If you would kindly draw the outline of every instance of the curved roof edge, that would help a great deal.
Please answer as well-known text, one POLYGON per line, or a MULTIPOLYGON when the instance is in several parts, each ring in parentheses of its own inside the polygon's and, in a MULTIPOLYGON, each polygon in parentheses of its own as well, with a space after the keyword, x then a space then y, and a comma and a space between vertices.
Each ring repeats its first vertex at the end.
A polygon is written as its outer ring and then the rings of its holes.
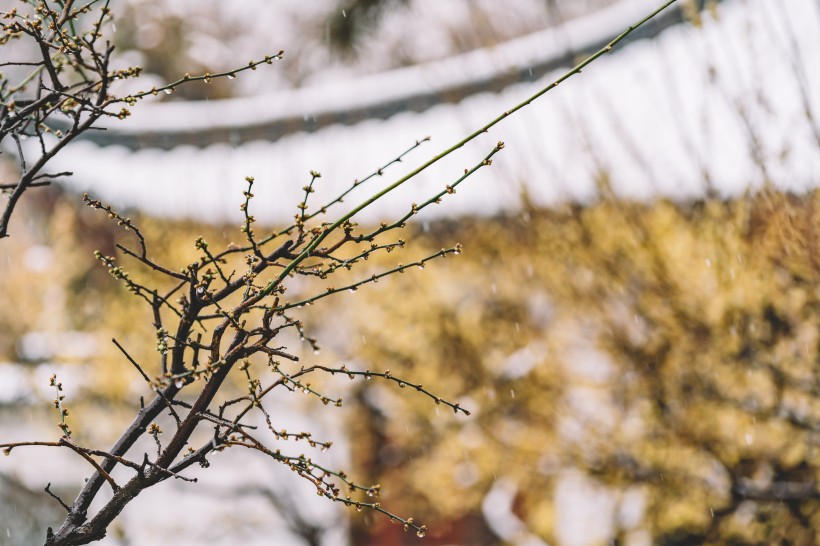
MULTIPOLYGON (((126 121, 111 120, 101 124, 102 131, 88 131, 81 137, 102 146, 118 145, 133 149, 155 148, 168 149, 183 145, 203 147, 216 143, 239 144, 255 140, 274 141, 288 134, 314 131, 335 124, 352 125, 368 119, 386 119, 400 112, 421 112, 441 103, 456 103, 469 96, 483 92, 498 92, 513 84, 535 80, 556 69, 575 64, 577 57, 597 52, 647 11, 647 5, 659 3, 645 0, 622 0, 586 16, 491 47, 479 49, 448 58, 336 83, 296 89, 273 94, 222 100, 140 104, 126 121)), ((680 5, 672 7, 632 33, 627 42, 655 36, 664 29, 684 21, 680 5)), ((701 8, 707 0, 698 0, 701 8)))

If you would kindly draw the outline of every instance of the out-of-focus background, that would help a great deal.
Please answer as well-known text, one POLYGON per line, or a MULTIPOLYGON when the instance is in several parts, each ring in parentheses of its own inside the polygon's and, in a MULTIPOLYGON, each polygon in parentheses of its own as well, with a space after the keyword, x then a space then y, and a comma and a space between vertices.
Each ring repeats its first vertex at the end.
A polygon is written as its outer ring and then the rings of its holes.
MULTIPOLYGON (((345 395, 345 407, 334 410, 295 394, 276 400, 277 425, 335 441, 325 460, 364 482, 380 483, 382 505, 429 526, 424 540, 379 517, 332 505, 287 470, 247 453, 227 451, 192 473, 200 483, 166 482, 130 504, 102 544, 481 545, 817 544, 820 525, 820 284, 820 194, 820 7, 813 0, 680 1, 681 9, 509 119, 361 217, 362 224, 393 219, 456 178, 502 139, 507 147, 486 168, 406 228, 407 250, 380 258, 373 268, 392 268, 460 241, 464 253, 308 308, 303 317, 323 350, 303 350, 306 361, 399 373, 471 409, 471 417, 457 416, 407 391, 373 381, 328 383, 325 388, 345 395)), ((660 4, 658 0, 445 0, 199 1, 126 0, 114 4, 118 63, 146 68, 139 89, 174 81, 184 73, 223 72, 284 48, 284 60, 234 78, 186 86, 133 107, 133 116, 58 155, 54 169, 76 173, 61 186, 27 192, 0 250, 0 440, 57 438, 49 376, 56 371, 65 386, 75 437, 94 446, 109 447, 148 391, 109 340, 120 339, 142 363, 157 360, 151 314, 93 260, 94 249, 107 254, 128 238, 103 216, 82 206, 81 192, 109 201, 141 227, 157 260, 175 269, 197 258, 193 242, 201 234, 215 247, 239 240, 245 175, 256 177, 254 211, 259 223, 273 228, 292 219, 311 169, 320 172, 317 202, 369 174, 425 136, 432 139, 347 199, 352 205, 553 80, 586 51, 601 45, 660 4)), ((89 467, 71 454, 22 447, 0 461, 0 545, 38 544, 63 515, 43 486, 73 499, 89 467)))

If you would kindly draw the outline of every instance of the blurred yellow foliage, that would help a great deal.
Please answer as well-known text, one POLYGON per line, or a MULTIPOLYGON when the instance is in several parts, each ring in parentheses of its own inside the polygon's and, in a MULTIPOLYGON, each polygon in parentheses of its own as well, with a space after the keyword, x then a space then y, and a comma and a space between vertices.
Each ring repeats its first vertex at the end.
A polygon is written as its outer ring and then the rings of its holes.
MULTIPOLYGON (((461 529, 452 522, 475 521, 487 492, 503 477, 517 486, 513 511, 532 533, 554 544, 558 527, 556 482, 568 470, 579 471, 612 491, 640 491, 646 498, 639 525, 613 522, 619 541, 635 529, 648 531, 656 544, 765 544, 783 539, 794 545, 814 545, 820 525, 818 426, 820 419, 818 348, 818 191, 798 197, 769 191, 729 201, 639 204, 611 201, 554 210, 526 210, 514 216, 433 222, 427 231, 411 227, 408 249, 368 260, 367 268, 344 273, 357 280, 460 241, 466 253, 320 302, 303 310, 304 321, 325 348, 321 355, 308 354, 307 361, 391 373, 422 385, 473 412, 465 418, 415 392, 378 379, 354 381, 345 397, 356 478, 382 484, 382 503, 394 512, 413 515, 432 529, 461 529)), ((109 340, 115 336, 150 373, 157 374, 154 329, 148 307, 119 288, 91 258, 94 248, 113 255, 114 241, 133 241, 91 212, 58 200, 37 205, 52 211, 3 244, 11 259, 0 261, 1 291, 12 299, 0 312, 0 360, 21 361, 17 341, 27 331, 44 329, 89 331, 99 340, 85 392, 133 406, 135 373, 109 340), (28 270, 20 260, 33 245, 49 246, 52 266, 42 271, 28 270), (63 294, 56 308, 54 292, 63 294)), ((197 259, 193 239, 202 234, 215 249, 240 236, 237 229, 137 218, 154 260, 175 270, 197 259)), ((389 522, 366 525, 354 517, 355 544, 376 544, 389 522)), ((323 292, 323 285, 293 287, 294 294, 323 292)), ((99 434, 75 424, 78 434, 99 434)))

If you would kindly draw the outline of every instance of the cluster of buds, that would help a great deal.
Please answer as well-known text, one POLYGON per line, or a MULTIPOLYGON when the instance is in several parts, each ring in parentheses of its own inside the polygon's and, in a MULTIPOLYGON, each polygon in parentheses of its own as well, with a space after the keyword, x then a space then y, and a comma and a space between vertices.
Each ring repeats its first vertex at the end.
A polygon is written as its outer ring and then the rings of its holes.
POLYGON ((65 438, 69 438, 71 435, 71 431, 66 421, 66 418, 70 412, 62 405, 65 397, 62 393, 63 389, 62 383, 57 380, 56 374, 52 374, 49 380, 49 385, 56 389, 56 396, 53 402, 55 407, 58 411, 60 416, 60 420, 57 424, 62 431, 65 438))

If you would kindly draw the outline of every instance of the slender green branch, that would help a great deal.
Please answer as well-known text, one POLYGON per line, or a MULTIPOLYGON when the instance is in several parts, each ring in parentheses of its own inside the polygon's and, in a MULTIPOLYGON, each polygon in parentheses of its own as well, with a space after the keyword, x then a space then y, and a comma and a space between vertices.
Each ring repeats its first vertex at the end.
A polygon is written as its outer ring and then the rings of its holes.
POLYGON ((382 223, 379 228, 368 234, 359 236, 354 239, 357 241, 371 241, 380 234, 390 230, 402 227, 407 220, 432 204, 438 204, 445 195, 451 194, 455 194, 457 187, 468 178, 480 169, 491 165, 493 156, 504 148, 504 143, 499 141, 494 149, 480 162, 470 169, 465 169, 464 174, 456 180, 450 185, 446 185, 444 190, 442 190, 424 202, 420 205, 413 203, 409 212, 402 217, 390 224, 382 223))
MULTIPOLYGON (((406 156, 426 142, 430 140, 429 136, 419 140, 416 140, 414 144, 363 178, 354 180, 352 184, 345 190, 330 201, 321 206, 319 209, 305 216, 304 221, 308 221, 321 214, 326 213, 328 209, 337 204, 342 203, 345 197, 355 189, 370 180, 378 176, 384 176, 385 170, 394 164, 402 162, 406 156)), ((288 226, 264 238, 256 243, 260 247, 283 235, 289 234, 297 227, 297 223, 293 223, 288 226)), ((215 256, 215 259, 220 259, 229 254, 235 253, 246 252, 253 247, 237 247, 226 250, 215 256)))
POLYGON ((296 267, 313 252, 328 235, 359 212, 384 196, 402 185, 445 157, 451 154, 490 129, 512 114, 527 106, 571 77, 582 72, 583 69, 602 56, 610 51, 627 36, 676 2, 678 0, 669 0, 661 6, 629 27, 612 41, 551 83, 515 106, 499 115, 483 126, 456 143, 430 159, 409 173, 366 200, 328 227, 305 248, 262 292, 267 296, 296 267))
POLYGON ((202 75, 194 76, 186 74, 181 78, 171 83, 158 87, 154 87, 148 91, 142 91, 120 98, 109 101, 109 104, 120 102, 124 102, 130 105, 135 104, 136 100, 141 99, 149 95, 156 95, 160 92, 164 92, 169 95, 175 90, 176 86, 186 83, 196 81, 202 81, 209 84, 214 78, 226 77, 229 79, 234 79, 238 73, 247 70, 255 70, 259 65, 266 64, 271 64, 275 60, 283 59, 284 51, 280 50, 276 55, 266 55, 263 60, 257 61, 250 61, 247 66, 242 67, 223 72, 215 73, 206 73, 202 75))
POLYGON ((306 305, 311 305, 317 301, 331 295, 346 291, 351 292, 355 292, 360 286, 371 283, 376 283, 382 278, 398 273, 402 273, 406 270, 415 267, 420 269, 424 269, 426 262, 438 258, 443 257, 449 254, 460 254, 461 250, 461 246, 457 245, 454 247, 440 250, 420 260, 407 264, 399 264, 398 266, 367 278, 338 288, 332 287, 328 287, 325 292, 310 297, 293 303, 288 302, 274 309, 274 312, 280 312, 295 308, 300 308, 306 305))
POLYGON ((454 413, 462 412, 464 414, 469 416, 471 412, 462 407, 459 403, 452 403, 447 401, 426 389, 420 384, 416 384, 392 375, 389 369, 384 372, 360 371, 350 370, 343 365, 341 368, 332 368, 318 365, 314 368, 325 371, 334 376, 336 373, 345 374, 352 380, 355 376, 363 376, 367 381, 373 377, 377 377, 392 381, 398 384, 400 388, 410 387, 432 399, 437 404, 443 404, 453 409, 454 413))
MULTIPOLYGON (((326 213, 327 209, 336 204, 341 203, 346 196, 356 188, 377 176, 383 176, 385 169, 396 163, 401 163, 406 155, 413 151, 424 143, 429 141, 431 137, 427 136, 420 140, 416 140, 414 144, 396 157, 392 159, 367 176, 361 179, 356 179, 348 188, 335 198, 321 207, 316 211, 304 217, 304 221, 310 220, 320 214, 326 213)), ((279 235, 289 233, 297 224, 293 224, 278 234, 279 235)))

